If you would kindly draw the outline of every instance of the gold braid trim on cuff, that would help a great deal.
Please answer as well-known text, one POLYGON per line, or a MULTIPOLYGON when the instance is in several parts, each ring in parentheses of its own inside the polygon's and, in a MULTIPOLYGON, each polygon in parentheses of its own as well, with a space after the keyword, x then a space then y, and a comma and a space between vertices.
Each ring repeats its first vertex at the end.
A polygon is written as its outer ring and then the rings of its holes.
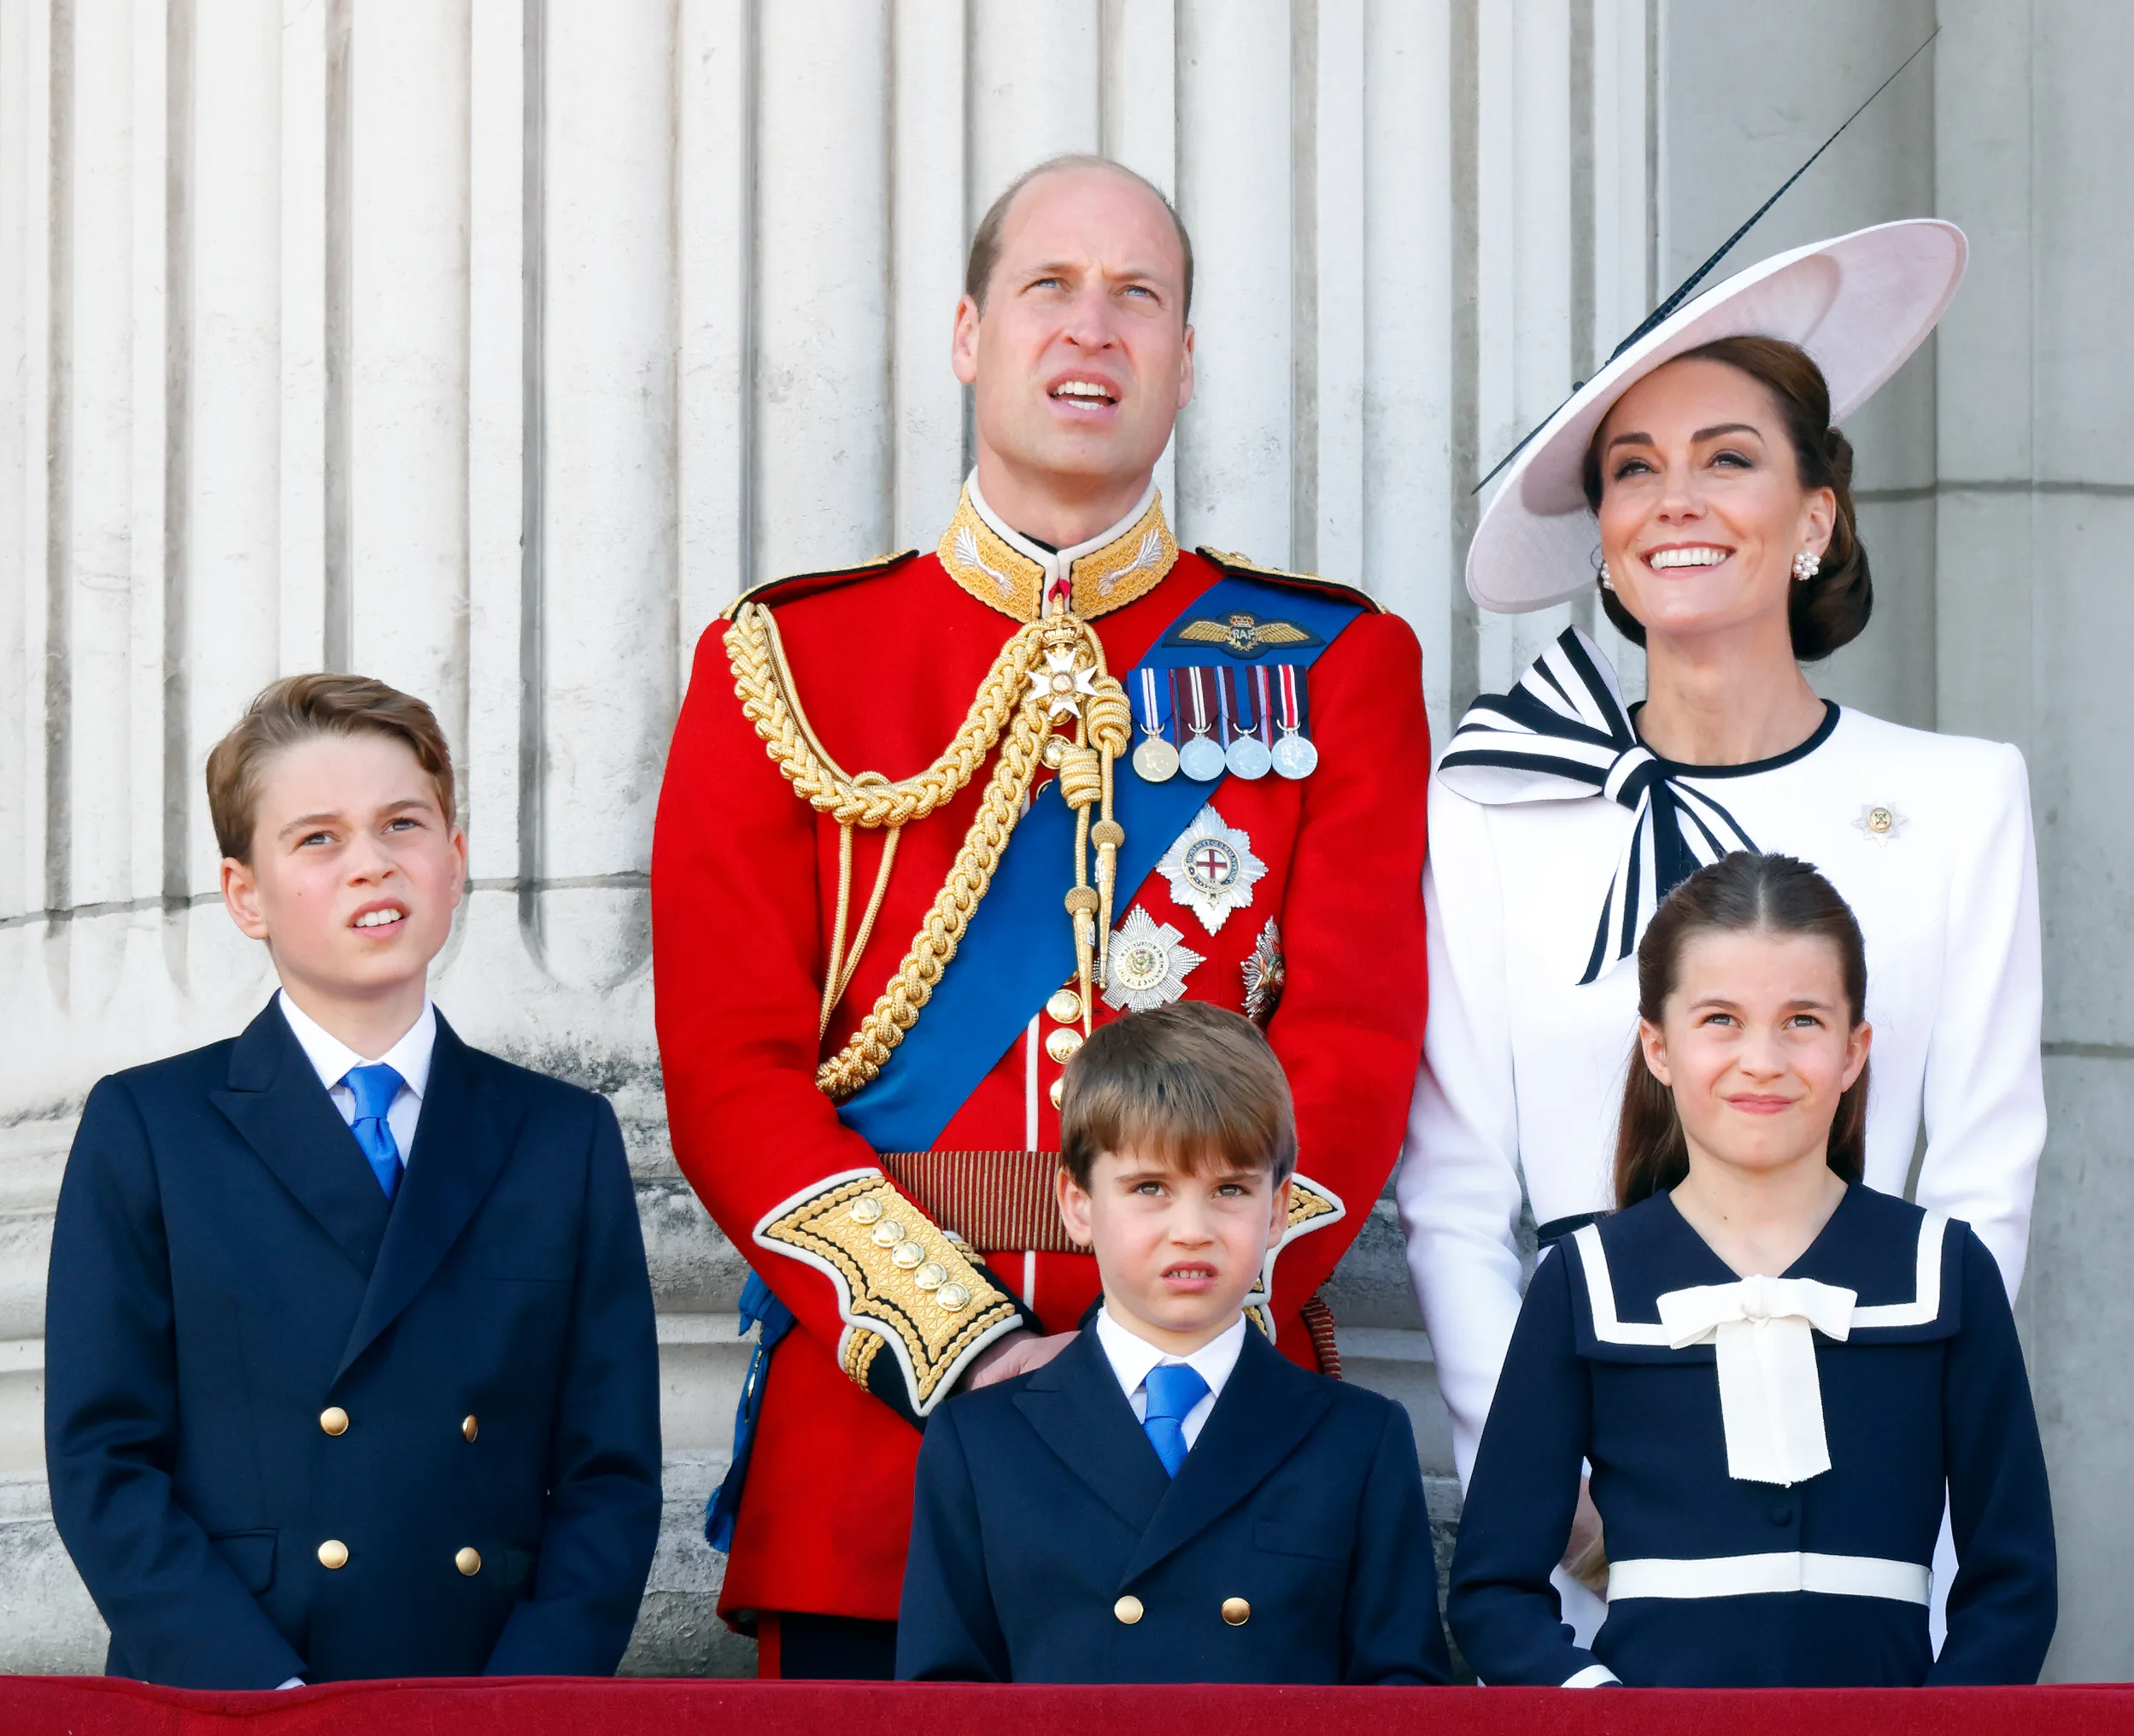
POLYGON ((874 1331, 856 1328, 847 1333, 841 1359, 844 1372, 857 1386, 867 1387, 872 1364, 885 1346, 885 1340, 874 1331))
POLYGON ((845 1181, 800 1203, 759 1230, 758 1240, 785 1246, 836 1274, 843 1291, 844 1314, 851 1330, 840 1354, 847 1375, 864 1387, 874 1360, 891 1339, 900 1347, 912 1387, 913 1408, 923 1414, 971 1350, 1022 1317, 1014 1304, 982 1267, 970 1259, 901 1193, 879 1175, 845 1181))

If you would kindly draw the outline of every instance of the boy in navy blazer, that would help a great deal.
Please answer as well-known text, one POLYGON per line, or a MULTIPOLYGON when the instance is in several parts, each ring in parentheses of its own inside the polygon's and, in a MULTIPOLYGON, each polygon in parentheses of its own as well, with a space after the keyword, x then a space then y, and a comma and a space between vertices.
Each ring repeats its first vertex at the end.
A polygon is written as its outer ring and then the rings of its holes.
POLYGON ((433 1010, 425 984, 466 877, 448 747, 428 707, 371 679, 308 674, 270 686, 208 758, 208 783, 226 906, 243 931, 268 944, 282 988, 237 1038, 104 1078, 90 1094, 65 1175, 56 1222, 47 1305, 46 1446, 55 1522, 111 1632, 108 1672, 184 1687, 260 1688, 358 1677, 612 1673, 626 1647, 653 1553, 661 1503, 654 1311, 630 1183, 614 1115, 604 1100, 468 1047, 433 1010))
POLYGON ((1093 1248, 1105 1293, 1088 1329, 1045 1343, 1063 1347, 1034 1371, 948 1401, 929 1422, 918 1459, 914 1517, 897 1634, 898 1674, 904 1679, 1044 1682, 1437 1683, 1449 1680, 1428 1518, 1412 1433, 1404 1410, 1384 1398, 1301 1369, 1276 1350, 1244 1309, 1286 1227, 1297 1140, 1287 1081, 1263 1036, 1244 1018, 1203 1002, 1181 1001, 1099 1028, 1066 1068, 1058 1199, 1070 1235, 1093 1248))

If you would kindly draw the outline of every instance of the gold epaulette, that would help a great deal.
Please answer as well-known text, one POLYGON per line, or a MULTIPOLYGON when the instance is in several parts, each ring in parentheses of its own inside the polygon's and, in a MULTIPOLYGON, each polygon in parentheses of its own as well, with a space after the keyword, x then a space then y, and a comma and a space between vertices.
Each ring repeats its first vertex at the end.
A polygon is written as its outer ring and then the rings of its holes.
POLYGON ((789 575, 758 584, 737 595, 720 613, 718 619, 730 622, 742 606, 751 602, 768 603, 811 595, 888 571, 916 558, 919 551, 913 548, 882 554, 850 566, 789 575))
POLYGON ((1387 613, 1386 607, 1363 589, 1313 574, 1263 566, 1245 554, 1201 545, 1194 552, 1230 574, 1299 585, 1351 602, 1374 614, 1387 613))
POLYGON ((1245 1309, 1271 1340, 1275 1334, 1269 1300, 1276 1258, 1281 1252, 1299 1236, 1332 1225, 1347 1216, 1344 1201, 1328 1188, 1299 1173, 1291 1177, 1291 1198, 1283 1236, 1266 1254, 1258 1281, 1245 1299, 1245 1309))

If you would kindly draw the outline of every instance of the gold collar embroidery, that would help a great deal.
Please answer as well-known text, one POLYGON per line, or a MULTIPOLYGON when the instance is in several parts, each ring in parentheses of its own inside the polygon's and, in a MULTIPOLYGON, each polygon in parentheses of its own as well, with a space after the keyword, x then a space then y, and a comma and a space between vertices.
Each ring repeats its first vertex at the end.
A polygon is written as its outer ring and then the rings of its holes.
MULTIPOLYGON (((1072 612, 1085 621, 1123 607, 1147 594, 1165 577, 1177 559, 1179 549, 1164 514, 1160 492, 1152 490, 1147 505, 1137 516, 1102 539, 1068 552, 1072 612)), ((1038 619, 1051 574, 1046 566, 1009 542, 976 506, 968 484, 936 551, 946 571, 974 597, 1021 622, 1038 619)))

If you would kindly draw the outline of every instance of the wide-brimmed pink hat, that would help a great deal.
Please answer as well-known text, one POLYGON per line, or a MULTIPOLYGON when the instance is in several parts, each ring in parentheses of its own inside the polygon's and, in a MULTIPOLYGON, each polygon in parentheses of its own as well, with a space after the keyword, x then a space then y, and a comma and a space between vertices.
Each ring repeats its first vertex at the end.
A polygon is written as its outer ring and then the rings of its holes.
POLYGON ((1609 409, 1633 384, 1671 359, 1724 337, 1761 336, 1796 343, 1817 362, 1829 386, 1833 424, 1851 414, 1888 380, 1932 331, 1955 294, 1967 266, 1967 242, 1955 225, 1917 218, 1877 226, 1773 256, 1705 292, 1625 347, 1562 407, 1518 454, 1480 519, 1465 562, 1468 589, 1481 607, 1503 613, 1533 611, 1579 595, 1593 583, 1596 531, 1580 476, 1585 454, 1609 409))

